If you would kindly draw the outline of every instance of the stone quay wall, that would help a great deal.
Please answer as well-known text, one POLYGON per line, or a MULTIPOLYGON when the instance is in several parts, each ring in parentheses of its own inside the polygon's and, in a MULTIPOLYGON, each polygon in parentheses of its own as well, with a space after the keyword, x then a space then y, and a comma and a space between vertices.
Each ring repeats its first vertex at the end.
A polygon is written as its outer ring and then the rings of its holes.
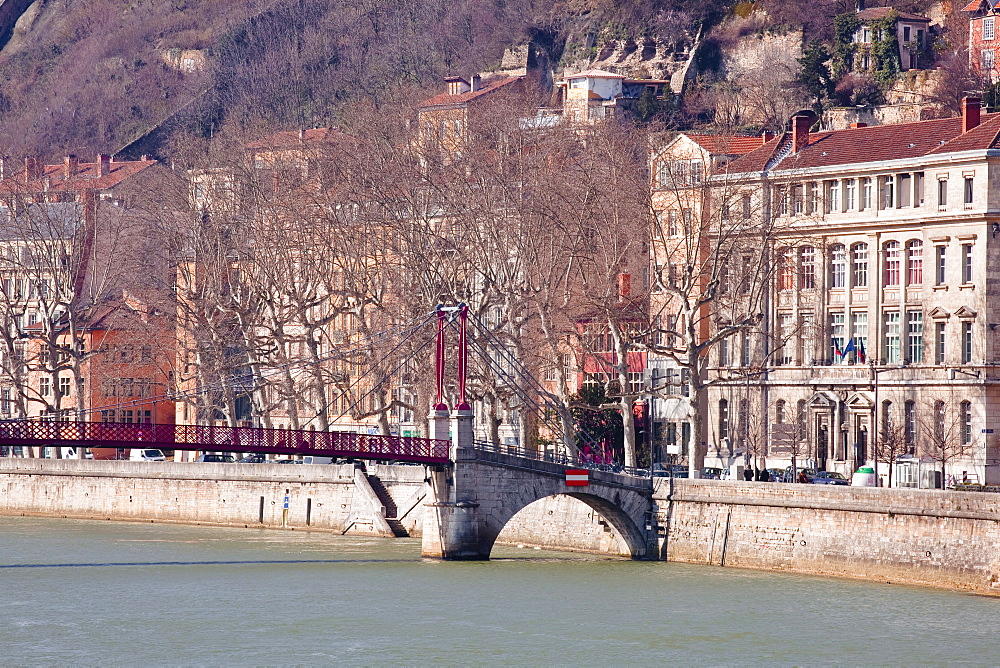
POLYGON ((942 587, 995 595, 1000 593, 1000 496, 985 493, 702 480, 658 480, 655 495, 662 558, 672 561, 839 576, 942 587))
POLYGON ((309 528, 377 535, 385 533, 378 521, 379 504, 370 491, 356 486, 354 465, 322 465, 234 464, 30 459, 2 458, 0 462, 0 513, 68 517, 175 522, 220 525, 309 528), (287 515, 284 508, 285 496, 288 500, 287 515))

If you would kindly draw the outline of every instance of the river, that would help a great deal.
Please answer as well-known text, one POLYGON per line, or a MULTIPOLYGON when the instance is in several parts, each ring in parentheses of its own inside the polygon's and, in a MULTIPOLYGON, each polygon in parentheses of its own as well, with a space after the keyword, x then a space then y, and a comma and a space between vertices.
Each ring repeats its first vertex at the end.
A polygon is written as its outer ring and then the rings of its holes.
POLYGON ((0 517, 0 665, 445 665, 649 665, 677 662, 688 664, 995 664, 999 661, 997 599, 905 586, 678 564, 637 562, 587 555, 498 547, 490 563, 448 563, 421 559, 419 541, 348 537, 319 533, 198 527, 162 524, 0 517))

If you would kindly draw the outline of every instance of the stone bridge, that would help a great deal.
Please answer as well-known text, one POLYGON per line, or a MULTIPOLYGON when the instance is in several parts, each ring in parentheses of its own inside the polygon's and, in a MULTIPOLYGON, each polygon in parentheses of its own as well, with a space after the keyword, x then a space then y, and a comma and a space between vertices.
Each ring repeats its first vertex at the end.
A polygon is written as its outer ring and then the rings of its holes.
MULTIPOLYGON (((488 560, 494 543, 508 521, 521 510, 533 502, 551 496, 564 494, 586 503, 608 521, 622 538, 634 559, 658 559, 655 529, 651 524, 653 503, 650 479, 603 471, 590 471, 588 485, 584 487, 568 487, 565 478, 566 465, 476 449, 472 444, 472 411, 455 411, 451 417, 452 456, 450 465, 435 467, 430 476, 430 491, 425 505, 422 545, 422 556, 454 560, 488 560)), ((443 413, 434 418, 434 438, 445 438, 448 433, 448 413, 443 413)))

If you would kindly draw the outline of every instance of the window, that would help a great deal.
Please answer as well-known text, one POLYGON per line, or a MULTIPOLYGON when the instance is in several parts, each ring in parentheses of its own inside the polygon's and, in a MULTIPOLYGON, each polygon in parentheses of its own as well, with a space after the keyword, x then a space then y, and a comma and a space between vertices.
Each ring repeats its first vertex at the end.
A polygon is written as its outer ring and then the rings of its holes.
POLYGON ((47 377, 43 377, 39 379, 39 395, 43 397, 47 397, 51 395, 51 379, 47 377))
POLYGON ((793 363, 793 347, 791 344, 792 335, 794 326, 793 315, 789 313, 783 313, 778 316, 779 326, 779 335, 780 339, 778 344, 781 348, 778 359, 779 364, 786 365, 793 363))
POLYGON ((934 404, 933 429, 933 434, 936 448, 944 446, 946 411, 946 406, 943 401, 937 400, 934 404))
POLYGON ((994 69, 995 61, 995 57, 994 50, 990 49, 985 49, 981 51, 981 68, 988 71, 994 69))
POLYGON ((866 243, 859 243, 852 246, 852 261, 853 265, 852 286, 857 287, 866 287, 868 283, 868 247, 866 243))
POLYGON ((779 424, 785 423, 786 419, 786 404, 785 400, 780 399, 776 401, 775 408, 775 422, 779 424))
POLYGON ((730 365, 729 344, 729 338, 724 338, 719 341, 719 365, 724 367, 730 365))
POLYGON ((944 364, 945 360, 946 331, 944 322, 937 322, 935 325, 935 364, 939 365, 944 364))
POLYGON ((729 203, 723 203, 721 206, 721 210, 720 217, 722 221, 729 221, 731 217, 731 209, 729 203))
POLYGON ((857 203, 857 179, 849 179, 845 181, 844 188, 844 211, 850 211, 855 210, 857 203))
POLYGON ((836 351, 843 351, 845 344, 845 313, 830 313, 830 327, 832 342, 834 349, 831 354, 832 363, 837 363, 843 360, 837 355, 836 351))
POLYGON ((742 210, 742 214, 744 221, 749 220, 751 213, 751 198, 749 194, 744 194, 741 199, 742 210))
POLYGON ((800 215, 804 213, 804 187, 800 184, 792 186, 792 199, 793 215, 800 215))
POLYGON ((71 377, 59 377, 59 389, 60 395, 66 397, 70 396, 71 392, 71 377))
POLYGON ((919 240, 912 240, 907 243, 907 285, 918 285, 922 284, 922 249, 923 243, 919 240))
POLYGON ((871 177, 866 177, 862 179, 862 191, 861 210, 871 209, 873 206, 873 181, 871 177))
POLYGON ((905 443, 909 451, 912 451, 916 439, 917 427, 915 406, 915 402, 911 400, 907 400, 904 404, 904 435, 905 443))
POLYGON ((884 249, 885 258, 884 273, 884 286, 898 286, 900 282, 901 251, 899 242, 893 241, 885 242, 884 249))
POLYGON ((750 366, 751 356, 751 350, 749 334, 746 330, 741 332, 741 366, 746 367, 750 366))
POLYGON ((785 248, 781 254, 781 264, 779 276, 779 290, 790 290, 795 288, 796 256, 794 249, 785 248))
POLYGON ((880 177, 881 185, 881 191, 879 205, 879 209, 887 209, 895 207, 895 200, 894 196, 895 192, 894 187, 894 178, 891 176, 886 176, 884 177, 880 177))
POLYGON ((912 30, 910 26, 905 26, 903 29, 903 42, 909 42, 911 39, 911 34, 912 30))
POLYGON ((808 189, 807 212, 809 214, 815 214, 819 212, 820 197, 819 196, 819 184, 816 182, 808 182, 808 189))
POLYGON ((960 441, 962 445, 970 445, 972 441, 972 410, 970 401, 962 401, 960 404, 960 441))
POLYGON ((983 23, 982 38, 985 41, 989 41, 994 39, 994 23, 995 19, 992 17, 987 17, 983 19, 983 23))
POLYGON ((968 209, 972 208, 974 192, 973 182, 973 178, 967 176, 964 180, 964 186, 963 191, 964 195, 963 200, 964 204, 964 208, 968 209))
POLYGON ((827 182, 825 202, 825 213, 836 213, 840 211, 841 203, 840 186, 840 182, 836 180, 832 180, 827 182))
POLYGON ((683 230, 684 233, 688 233, 692 228, 692 219, 693 221, 692 209, 688 208, 682 208, 681 215, 683 230))
POLYGON ((856 350, 854 360, 857 363, 864 363, 867 361, 868 323, 868 315, 867 311, 851 311, 851 331, 852 337, 856 350))
POLYGON ((916 207, 921 207, 924 203, 924 172, 919 172, 914 174, 914 190, 913 205, 916 207))
POLYGON ((948 197, 948 184, 947 179, 940 179, 938 182, 938 207, 942 209, 947 207, 948 197))
POLYGON ((846 287, 846 250, 843 244, 838 244, 831 247, 830 280, 830 288, 842 288, 846 287))
POLYGON ((884 333, 883 356, 886 363, 898 363, 900 360, 900 313, 897 311, 889 311, 884 313, 884 333))
POLYGON ((923 311, 907 311, 907 360, 913 363, 922 363, 923 338, 923 311))
POLYGON ((962 322, 962 363, 967 364, 971 363, 973 358, 973 323, 969 321, 962 322))
POLYGON ((729 409, 728 402, 725 398, 719 401, 719 438, 728 438, 729 434, 729 409))
POLYGON ((882 436, 883 440, 887 440, 891 438, 892 433, 895 422, 893 414, 893 405, 891 401, 885 400, 882 405, 882 436))
POLYGON ((785 186, 775 187, 773 207, 777 216, 784 216, 788 215, 788 191, 785 186))
POLYGON ((678 214, 676 210, 672 210, 668 212, 668 236, 676 236, 679 234, 678 221, 678 214))
POLYGON ((935 264, 935 285, 944 285, 946 281, 946 246, 935 246, 935 253, 936 257, 935 264))
POLYGON ((912 182, 912 178, 910 174, 901 174, 897 176, 897 200, 896 204, 897 208, 907 207, 911 206, 912 182))
POLYGON ((962 280, 963 284, 971 284, 973 281, 973 248, 972 244, 962 244, 962 280))
POLYGON ((800 250, 800 287, 803 289, 810 289, 815 288, 815 250, 813 246, 803 246, 800 250))

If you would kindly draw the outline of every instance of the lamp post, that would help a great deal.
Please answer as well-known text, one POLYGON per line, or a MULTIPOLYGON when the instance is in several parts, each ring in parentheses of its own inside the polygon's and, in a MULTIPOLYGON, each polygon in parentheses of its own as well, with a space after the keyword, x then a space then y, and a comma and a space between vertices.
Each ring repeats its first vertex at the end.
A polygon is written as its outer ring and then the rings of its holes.
POLYGON ((872 428, 870 432, 873 465, 876 487, 879 483, 878 472, 878 460, 877 443, 880 436, 884 436, 883 431, 878 419, 879 417, 878 410, 879 406, 878 399, 878 374, 903 368, 902 365, 889 367, 877 368, 875 359, 874 358, 869 361, 870 375, 870 381, 873 393, 872 428))

